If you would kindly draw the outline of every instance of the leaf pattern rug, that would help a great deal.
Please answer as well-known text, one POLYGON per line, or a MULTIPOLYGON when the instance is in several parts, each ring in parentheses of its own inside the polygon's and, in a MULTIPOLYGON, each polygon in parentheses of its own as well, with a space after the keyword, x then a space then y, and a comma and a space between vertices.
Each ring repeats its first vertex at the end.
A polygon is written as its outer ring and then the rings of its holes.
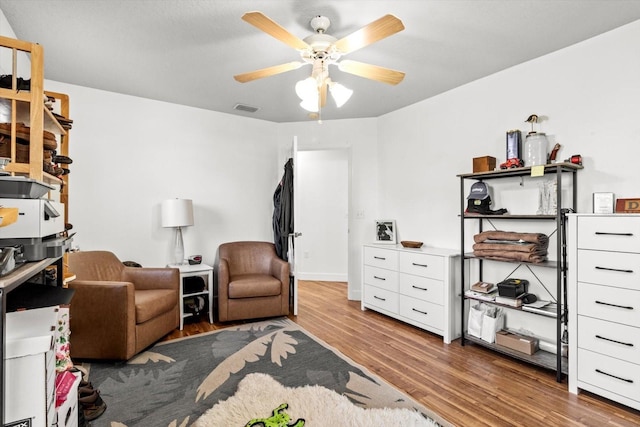
POLYGON ((366 408, 405 408, 414 409, 435 420, 441 425, 449 426, 446 421, 315 337, 287 318, 271 320, 246 324, 182 339, 159 343, 126 362, 114 363, 93 363, 86 365, 89 381, 98 389, 107 406, 105 413, 91 423, 93 427, 186 427, 193 423, 211 407, 234 396, 241 380, 250 373, 267 374, 285 387, 300 387, 308 385, 319 385, 343 395, 356 405, 366 408))

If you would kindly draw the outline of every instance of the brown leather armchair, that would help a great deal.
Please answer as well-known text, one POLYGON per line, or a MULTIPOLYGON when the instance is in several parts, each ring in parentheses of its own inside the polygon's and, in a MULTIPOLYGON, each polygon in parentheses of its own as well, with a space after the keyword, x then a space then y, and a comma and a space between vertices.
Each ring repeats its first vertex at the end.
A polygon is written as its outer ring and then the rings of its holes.
POLYGON ((277 257, 274 243, 251 241, 225 243, 219 246, 215 268, 217 286, 218 320, 222 322, 227 321, 281 316, 289 314, 289 264, 277 257))
POLYGON ((179 270, 174 268, 146 268, 126 267, 113 253, 106 251, 81 251, 68 254, 68 269, 77 277, 68 284, 75 292, 70 304, 71 357, 75 359, 104 359, 127 360, 175 329, 179 323, 179 295, 180 277, 179 270))

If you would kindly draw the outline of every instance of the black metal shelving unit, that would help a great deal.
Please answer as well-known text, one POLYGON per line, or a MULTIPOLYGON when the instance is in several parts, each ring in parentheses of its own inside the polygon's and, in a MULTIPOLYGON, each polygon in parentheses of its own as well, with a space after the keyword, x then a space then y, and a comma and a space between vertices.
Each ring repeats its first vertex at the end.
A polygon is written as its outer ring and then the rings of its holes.
MULTIPOLYGON (((566 308, 566 250, 563 239, 564 233, 564 212, 562 200, 562 181, 563 175, 570 174, 572 181, 572 197, 570 209, 575 210, 577 203, 577 171, 584 168, 580 165, 564 162, 544 165, 544 177, 555 174, 557 182, 556 193, 558 212, 554 215, 482 215, 465 213, 466 203, 465 183, 467 180, 480 181, 518 177, 532 176, 532 167, 525 167, 457 175, 460 180, 461 259, 474 260, 479 263, 478 270, 479 280, 482 280, 484 259, 465 252, 465 221, 472 220, 478 222, 478 232, 482 232, 485 221, 515 220, 520 221, 555 221, 556 225, 555 237, 557 241, 557 260, 540 263, 531 263, 512 261, 512 263, 525 265, 529 268, 551 268, 556 270, 557 311, 556 316, 556 354, 540 350, 533 355, 528 355, 469 336, 465 336, 466 326, 466 318, 465 301, 470 298, 465 296, 465 284, 469 278, 463 261, 461 271, 460 295, 461 301, 461 345, 464 346, 466 341, 481 345, 514 358, 555 371, 557 381, 561 382, 564 374, 568 373, 568 362, 566 357, 562 357, 562 334, 567 321, 566 308)), ((493 260, 493 262, 511 262, 493 260)), ((521 309, 505 306, 509 309, 521 309)), ((491 304, 492 302, 482 301, 491 304)))

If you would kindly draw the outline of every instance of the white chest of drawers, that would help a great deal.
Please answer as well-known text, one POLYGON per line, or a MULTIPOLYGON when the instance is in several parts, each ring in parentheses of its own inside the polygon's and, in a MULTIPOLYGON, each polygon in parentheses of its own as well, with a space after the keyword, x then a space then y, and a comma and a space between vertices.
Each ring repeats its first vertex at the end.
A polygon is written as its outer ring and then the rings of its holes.
POLYGON ((361 305, 363 310, 371 309, 415 326, 442 336, 445 343, 449 343, 459 336, 460 308, 459 295, 455 292, 457 282, 455 278, 459 276, 459 253, 455 250, 432 248, 409 249, 401 246, 365 245, 363 249, 363 293, 361 305))
POLYGON ((576 394, 583 389, 640 410, 640 215, 624 214, 596 215, 575 214, 569 216, 567 242, 569 271, 568 279, 569 333, 570 344, 569 355, 569 391, 576 394))

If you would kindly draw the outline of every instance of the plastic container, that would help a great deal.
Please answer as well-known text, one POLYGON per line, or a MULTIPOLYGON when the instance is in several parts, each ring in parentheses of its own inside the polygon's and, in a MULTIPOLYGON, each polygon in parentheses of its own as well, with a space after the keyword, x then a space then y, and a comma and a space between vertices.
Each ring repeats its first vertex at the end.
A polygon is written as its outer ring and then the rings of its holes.
POLYGON ((527 135, 525 140, 524 155, 524 162, 526 167, 542 165, 547 164, 548 141, 544 133, 540 133, 532 132, 527 135))

